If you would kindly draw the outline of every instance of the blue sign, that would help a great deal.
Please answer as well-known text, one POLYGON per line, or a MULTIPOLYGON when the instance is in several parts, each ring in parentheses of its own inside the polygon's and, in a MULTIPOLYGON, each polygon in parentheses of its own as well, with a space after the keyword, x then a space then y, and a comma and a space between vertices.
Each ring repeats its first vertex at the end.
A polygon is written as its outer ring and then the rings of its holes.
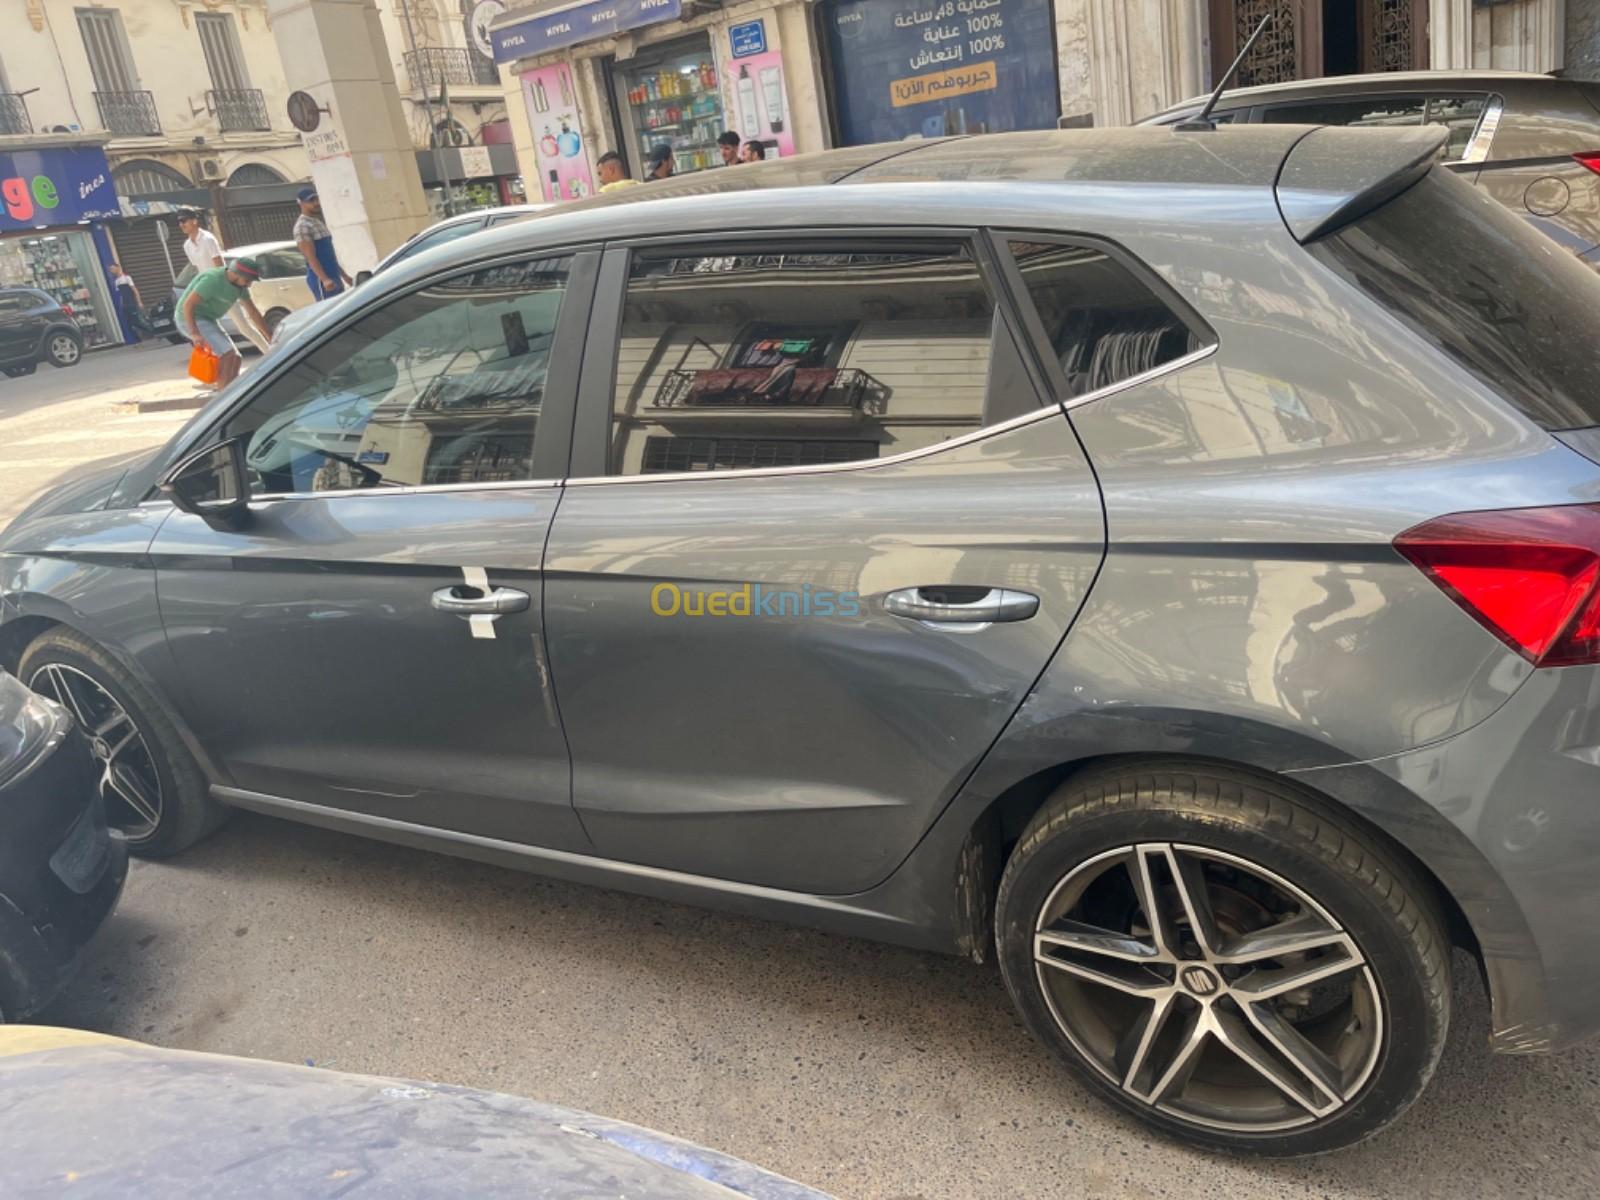
POLYGON ((587 0, 540 12, 537 16, 491 30, 493 57, 498 64, 507 62, 681 16, 682 0, 587 0))
POLYGON ((843 143, 852 145, 925 137, 1054 127, 1059 113, 1059 83, 1056 74, 1051 0, 828 0, 825 19, 834 71, 834 91, 843 143))
POLYGON ((744 24, 730 25, 729 36, 734 59, 762 54, 767 50, 763 20, 756 20, 744 24))
POLYGON ((0 154, 0 231, 24 230, 44 226, 70 225, 90 220, 121 216, 119 203, 104 150, 95 147, 64 149, 24 150, 0 154))

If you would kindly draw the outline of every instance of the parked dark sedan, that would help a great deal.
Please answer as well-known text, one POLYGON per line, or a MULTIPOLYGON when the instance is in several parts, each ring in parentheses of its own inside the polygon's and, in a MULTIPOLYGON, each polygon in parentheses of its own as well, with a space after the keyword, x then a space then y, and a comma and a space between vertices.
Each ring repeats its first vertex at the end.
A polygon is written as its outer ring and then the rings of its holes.
POLYGON ((849 149, 643 185, 417 254, 314 321, 146 460, 57 487, 0 534, 0 659, 36 686, 83 680, 94 712, 130 718, 118 761, 129 841, 151 856, 180 852, 235 806, 674 900, 700 901, 997 962, 1019 1010, 1039 1039, 1104 1096, 1157 1128, 1205 1145, 1273 1155, 1322 1151, 1373 1136, 1417 1098, 1438 1064, 1451 1014, 1451 941, 1477 953, 1489 983, 1495 1050, 1549 1053, 1600 1031, 1600 940, 1584 917, 1600 905, 1600 501, 1600 277, 1438 162, 1449 131, 1239 124, 1025 133, 849 149))
POLYGON ((69 977, 81 951, 112 910, 120 894, 128 866, 124 839, 109 832, 92 745, 117 736, 115 729, 83 732, 66 709, 24 688, 16 679, 0 670, 0 1020, 23 1019, 47 1004, 69 977))
POLYGON ((82 332, 72 314, 48 294, 38 289, 19 287, 0 287, 0 371, 11 378, 32 374, 42 361, 57 367, 73 366, 81 360, 84 341, 82 332))

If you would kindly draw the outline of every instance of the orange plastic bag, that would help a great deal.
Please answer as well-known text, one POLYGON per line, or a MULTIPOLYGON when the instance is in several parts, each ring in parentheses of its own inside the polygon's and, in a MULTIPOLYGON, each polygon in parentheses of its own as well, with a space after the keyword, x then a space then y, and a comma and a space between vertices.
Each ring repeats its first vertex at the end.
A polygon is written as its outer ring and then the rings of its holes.
POLYGON ((209 347, 204 345, 197 345, 192 350, 188 367, 188 374, 200 383, 207 384, 216 383, 219 372, 219 359, 209 347))

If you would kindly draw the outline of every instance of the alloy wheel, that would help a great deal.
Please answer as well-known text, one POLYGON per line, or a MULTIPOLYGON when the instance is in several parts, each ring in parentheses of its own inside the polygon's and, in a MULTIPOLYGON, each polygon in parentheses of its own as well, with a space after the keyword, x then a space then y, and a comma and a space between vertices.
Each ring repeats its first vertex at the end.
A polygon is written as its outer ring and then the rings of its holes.
POLYGON ((60 333, 51 340, 50 351, 53 362, 63 366, 75 364, 81 355, 79 344, 72 338, 60 333))
POLYGON ((1215 849, 1174 843, 1139 843, 1102 853, 1075 868, 1050 892, 1034 924, 1033 955, 1039 986, 1056 1023, 1086 1061, 1129 1096, 1171 1117, 1205 1128, 1267 1134, 1332 1118, 1354 1100, 1375 1070, 1384 1037, 1383 1001, 1370 967, 1354 939, 1305 891, 1262 865, 1215 849))
POLYGON ((60 703, 71 712, 88 741, 99 772, 98 787, 106 805, 108 823, 123 832, 130 842, 137 843, 152 836, 161 819, 163 798, 160 778, 145 738, 130 714, 110 693, 87 674, 63 663, 48 663, 35 670, 28 684, 33 690, 60 703))

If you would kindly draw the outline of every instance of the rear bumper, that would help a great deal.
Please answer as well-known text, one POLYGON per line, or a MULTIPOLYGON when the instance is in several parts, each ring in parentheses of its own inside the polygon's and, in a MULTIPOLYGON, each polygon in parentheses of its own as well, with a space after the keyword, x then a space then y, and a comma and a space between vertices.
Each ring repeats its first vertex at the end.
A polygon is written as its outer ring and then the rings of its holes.
POLYGON ((1297 777, 1369 816, 1423 861, 1453 895, 1479 944, 1491 993, 1493 1050, 1509 1054, 1559 1051, 1600 1032, 1600 881, 1600 670, 1591 666, 1536 671, 1499 711, 1472 729, 1436 744, 1380 760, 1297 772, 1297 777))

